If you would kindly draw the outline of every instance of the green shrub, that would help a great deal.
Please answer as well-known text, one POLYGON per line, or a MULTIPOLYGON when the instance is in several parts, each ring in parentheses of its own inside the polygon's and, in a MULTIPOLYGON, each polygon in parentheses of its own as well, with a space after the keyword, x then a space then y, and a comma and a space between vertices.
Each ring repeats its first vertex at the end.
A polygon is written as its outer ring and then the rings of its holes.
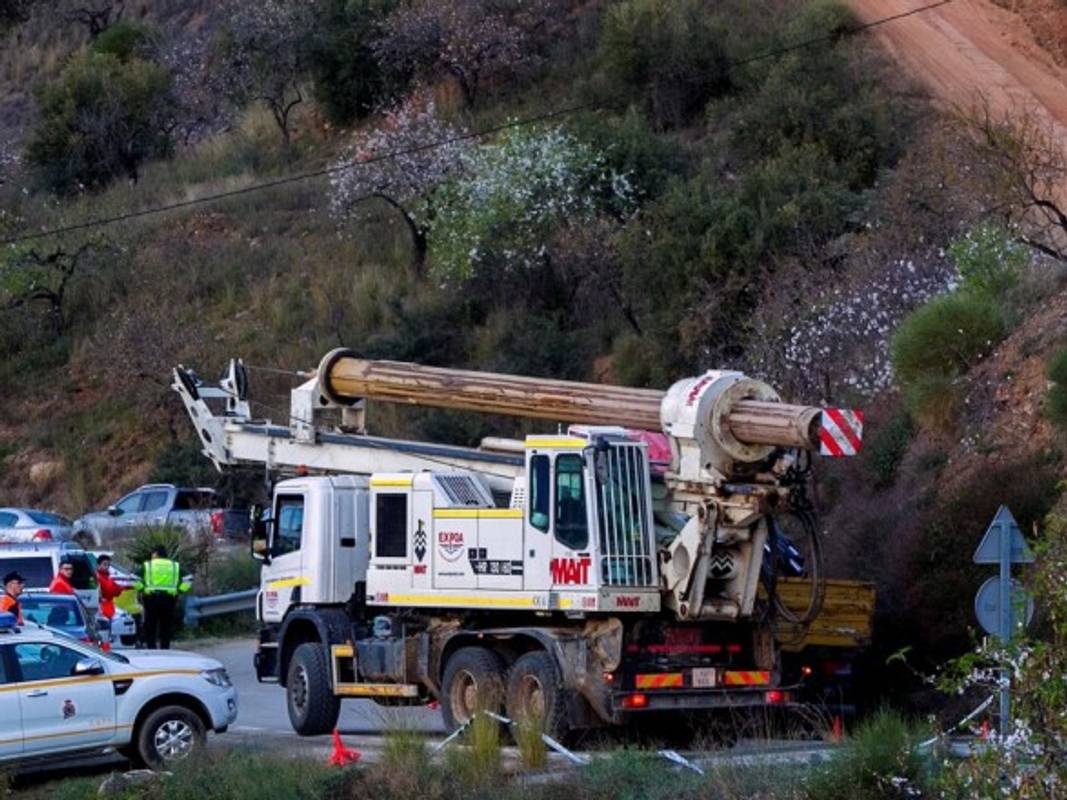
POLYGON ((807 782, 807 795, 814 800, 853 800, 858 797, 867 800, 904 800, 920 793, 923 770, 923 758, 914 746, 917 738, 912 728, 905 719, 895 712, 883 709, 863 723, 826 765, 815 770, 807 782))
POLYGON ((964 288, 975 292, 991 300, 1003 302, 1006 294, 1018 285, 1022 272, 1029 260, 1026 248, 1012 239, 1007 231, 993 224, 984 223, 975 227, 964 236, 953 241, 947 251, 960 273, 964 288))
POLYGON ((639 98, 656 125, 662 129, 684 124, 700 112, 712 97, 725 93, 730 87, 729 63, 725 47, 729 24, 718 15, 711 13, 705 0, 624 0, 609 9, 605 18, 599 53, 602 71, 610 82, 610 93, 626 99, 639 98))
POLYGON ((463 737, 466 748, 452 748, 447 751, 447 760, 449 772, 463 784, 472 787, 488 787, 501 779, 501 723, 486 714, 478 713, 470 723, 463 737))
POLYGON ((906 318, 892 339, 892 356, 897 377, 906 388, 925 378, 932 376, 953 377, 962 374, 992 351, 1007 333, 1001 308, 993 301, 973 293, 956 292, 935 299, 915 311, 906 318))
POLYGON ((904 390, 904 400, 908 411, 928 430, 947 434, 955 429, 960 409, 959 379, 948 375, 928 374, 915 379, 904 390))
POLYGON ((1045 411, 1049 419, 1058 427, 1067 429, 1067 347, 1055 352, 1049 363, 1047 370, 1048 379, 1051 383, 1046 396, 1045 411))
POLYGON ((183 573, 190 574, 199 569, 206 559, 206 551, 203 545, 190 541, 189 534, 182 528, 174 526, 150 526, 132 530, 129 538, 122 543, 118 557, 120 561, 136 569, 150 558, 152 550, 158 547, 163 549, 167 557, 180 563, 183 573))
POLYGON ((863 447, 863 462, 872 479, 872 485, 877 488, 885 488, 894 482, 899 465, 906 453, 914 435, 914 427, 910 417, 903 413, 899 413, 880 426, 872 426, 863 447))
POLYGON ((252 558, 247 549, 243 547, 236 550, 210 551, 200 571, 195 589, 197 594, 209 595, 241 591, 259 587, 261 563, 252 558))
POLYGON ((374 55, 372 43, 379 34, 381 22, 396 4, 395 0, 329 0, 319 5, 313 29, 309 36, 308 62, 313 82, 315 96, 326 115, 332 122, 343 125, 365 116, 383 103, 391 93, 390 82, 374 55))
POLYGON ((153 45, 153 32, 141 25, 125 20, 119 20, 100 33, 92 43, 91 51, 98 54, 110 55, 125 63, 134 58, 143 58, 148 59, 153 45))
POLYGON ((143 161, 168 156, 172 149, 170 127, 175 107, 170 73, 164 67, 134 58, 124 63, 112 54, 91 52, 71 58, 57 80, 37 88, 36 93, 39 120, 29 139, 26 156, 48 188, 61 192, 101 188, 119 175, 136 181, 143 161))

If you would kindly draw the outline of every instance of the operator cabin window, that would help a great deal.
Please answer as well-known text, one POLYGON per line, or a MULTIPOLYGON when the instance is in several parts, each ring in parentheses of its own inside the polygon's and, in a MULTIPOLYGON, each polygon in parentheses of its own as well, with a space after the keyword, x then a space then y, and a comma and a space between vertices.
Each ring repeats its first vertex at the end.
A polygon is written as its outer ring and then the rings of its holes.
POLYGON ((407 553, 407 494, 378 494, 376 498, 376 557, 405 558, 407 553))
POLYGON ((532 526, 543 532, 548 532, 550 523, 550 464, 548 455, 536 455, 531 458, 530 467, 529 504, 529 519, 532 526))
POLYGON ((276 509, 277 526, 272 549, 272 555, 277 557, 300 549, 303 529, 304 511, 304 497, 299 495, 287 496, 283 495, 278 497, 276 509))
POLYGON ((588 530, 584 489, 582 457, 576 454, 560 455, 556 460, 556 507, 555 530, 556 539, 562 544, 573 550, 580 550, 588 547, 588 530))

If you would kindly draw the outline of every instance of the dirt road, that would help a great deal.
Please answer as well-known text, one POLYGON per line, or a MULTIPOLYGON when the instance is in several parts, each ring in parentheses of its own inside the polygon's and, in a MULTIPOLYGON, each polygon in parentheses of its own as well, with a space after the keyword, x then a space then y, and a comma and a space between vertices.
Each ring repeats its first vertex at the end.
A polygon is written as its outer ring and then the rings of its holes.
MULTIPOLYGON (((1058 135, 1067 143, 1067 71, 1057 66, 1050 55, 1039 46, 1021 17, 986 0, 954 0, 946 5, 877 27, 871 33, 914 78, 926 86, 938 101, 948 106, 971 107, 980 96, 986 96, 995 112, 1023 109, 1034 110, 1053 124, 1058 135)), ((930 0, 847 0, 862 22, 868 22, 926 5, 930 0)))

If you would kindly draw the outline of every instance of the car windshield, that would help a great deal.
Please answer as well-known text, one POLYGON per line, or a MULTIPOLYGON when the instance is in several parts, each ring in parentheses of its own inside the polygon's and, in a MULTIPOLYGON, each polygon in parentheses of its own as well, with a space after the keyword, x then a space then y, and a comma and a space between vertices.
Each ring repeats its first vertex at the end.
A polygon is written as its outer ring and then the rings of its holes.
POLYGON ((62 628, 85 627, 85 619, 80 606, 73 598, 63 597, 47 597, 25 594, 19 600, 24 619, 49 627, 62 628))
POLYGON ((25 513, 35 523, 41 525, 70 526, 71 524, 70 520, 52 513, 34 510, 26 510, 25 513))
POLYGON ((43 589, 48 587, 54 575, 51 555, 15 556, 0 556, 0 573, 5 574, 12 571, 18 571, 25 580, 25 589, 43 589))

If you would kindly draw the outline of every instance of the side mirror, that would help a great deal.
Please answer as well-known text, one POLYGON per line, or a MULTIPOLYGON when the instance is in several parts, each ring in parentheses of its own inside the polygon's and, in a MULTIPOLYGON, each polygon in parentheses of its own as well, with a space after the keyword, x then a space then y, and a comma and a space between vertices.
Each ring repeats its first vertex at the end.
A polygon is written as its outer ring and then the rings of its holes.
POLYGON ((123 510, 114 505, 110 505, 107 510, 107 513, 111 516, 119 516, 123 514, 123 510))
POLYGON ((102 662, 94 658, 86 658, 78 661, 73 668, 72 675, 76 676, 99 675, 104 673, 104 668, 102 662))

